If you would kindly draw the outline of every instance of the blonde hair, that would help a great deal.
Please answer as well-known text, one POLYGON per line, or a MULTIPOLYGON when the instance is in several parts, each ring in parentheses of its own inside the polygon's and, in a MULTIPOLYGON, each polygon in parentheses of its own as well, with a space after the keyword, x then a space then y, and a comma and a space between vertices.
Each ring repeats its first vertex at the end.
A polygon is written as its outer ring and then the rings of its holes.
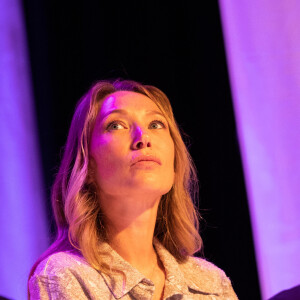
POLYGON ((174 164, 175 176, 174 183, 170 191, 162 197, 159 205, 154 235, 177 260, 181 262, 202 248, 202 241, 199 232, 199 216, 192 200, 196 200, 198 188, 195 168, 188 151, 183 141, 178 127, 174 118, 170 103, 166 95, 160 90, 154 86, 146 85, 133 81, 119 79, 114 81, 109 80, 96 82, 78 103, 72 121, 61 164, 52 189, 52 205, 57 228, 57 236, 55 241, 45 253, 41 256, 32 269, 31 275, 39 262, 52 253, 65 250, 74 247, 79 249, 90 265, 99 270, 106 269, 102 262, 98 251, 99 243, 106 241, 105 227, 102 222, 102 214, 99 204, 97 190, 92 173, 89 151, 91 136, 103 98, 116 91, 131 91, 143 94, 150 98, 160 109, 169 123, 170 133, 175 145, 175 159, 174 164))

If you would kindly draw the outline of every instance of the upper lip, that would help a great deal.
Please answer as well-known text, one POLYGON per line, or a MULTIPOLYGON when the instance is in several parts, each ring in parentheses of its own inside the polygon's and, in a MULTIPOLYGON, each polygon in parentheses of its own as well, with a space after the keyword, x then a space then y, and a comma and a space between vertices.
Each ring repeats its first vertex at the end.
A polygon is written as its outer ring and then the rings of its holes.
POLYGON ((161 163, 160 159, 155 156, 151 155, 140 155, 134 158, 133 159, 131 163, 131 165, 133 165, 141 161, 153 161, 159 164, 160 166, 161 164, 161 163))

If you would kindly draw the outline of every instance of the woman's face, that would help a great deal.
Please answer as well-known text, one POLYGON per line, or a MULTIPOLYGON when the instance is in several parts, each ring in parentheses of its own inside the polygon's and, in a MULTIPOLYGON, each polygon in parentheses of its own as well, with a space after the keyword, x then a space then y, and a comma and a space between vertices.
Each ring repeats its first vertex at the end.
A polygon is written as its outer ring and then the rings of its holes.
POLYGON ((151 99, 144 95, 138 93, 126 91, 118 91, 107 96, 103 101, 97 117, 91 140, 90 151, 94 168, 96 172, 96 179, 101 195, 114 196, 149 195, 161 196, 166 193, 171 189, 174 179, 174 144, 171 137, 167 121, 157 106, 151 99))

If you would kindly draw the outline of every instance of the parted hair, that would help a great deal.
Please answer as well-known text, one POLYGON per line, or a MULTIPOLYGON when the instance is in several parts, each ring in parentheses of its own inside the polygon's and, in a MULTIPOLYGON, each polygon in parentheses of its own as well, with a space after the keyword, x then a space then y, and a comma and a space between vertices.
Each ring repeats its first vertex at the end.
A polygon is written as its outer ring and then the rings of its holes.
POLYGON ((38 260, 33 267, 29 276, 29 279, 39 262, 53 253, 75 248, 79 250, 93 268, 103 271, 109 271, 102 262, 99 252, 99 243, 107 241, 106 230, 101 209, 97 188, 93 174, 89 147, 92 133, 96 120, 103 99, 110 94, 119 91, 130 91, 142 94, 150 98, 159 108, 167 120, 175 148, 174 168, 175 174, 173 186, 168 193, 162 196, 159 204, 154 235, 171 254, 176 258, 178 262, 182 262, 202 248, 202 240, 199 234, 199 215, 195 205, 198 195, 198 182, 195 167, 181 135, 173 114, 171 105, 166 95, 159 89, 153 86, 139 83, 135 81, 117 79, 115 80, 104 80, 96 82, 78 102, 71 124, 61 163, 52 188, 51 201, 57 229, 56 239, 50 247, 38 260))

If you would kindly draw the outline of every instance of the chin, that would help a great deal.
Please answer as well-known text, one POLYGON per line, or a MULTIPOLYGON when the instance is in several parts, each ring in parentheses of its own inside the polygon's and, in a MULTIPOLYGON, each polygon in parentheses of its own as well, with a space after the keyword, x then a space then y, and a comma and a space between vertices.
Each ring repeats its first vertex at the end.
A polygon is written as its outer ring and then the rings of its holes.
POLYGON ((135 191, 139 191, 143 194, 145 195, 146 194, 150 195, 151 194, 158 196, 162 196, 170 191, 172 187, 173 183, 173 182, 167 183, 169 182, 163 183, 162 181, 154 180, 156 181, 146 180, 138 180, 140 181, 134 183, 132 186, 134 186, 135 191))

